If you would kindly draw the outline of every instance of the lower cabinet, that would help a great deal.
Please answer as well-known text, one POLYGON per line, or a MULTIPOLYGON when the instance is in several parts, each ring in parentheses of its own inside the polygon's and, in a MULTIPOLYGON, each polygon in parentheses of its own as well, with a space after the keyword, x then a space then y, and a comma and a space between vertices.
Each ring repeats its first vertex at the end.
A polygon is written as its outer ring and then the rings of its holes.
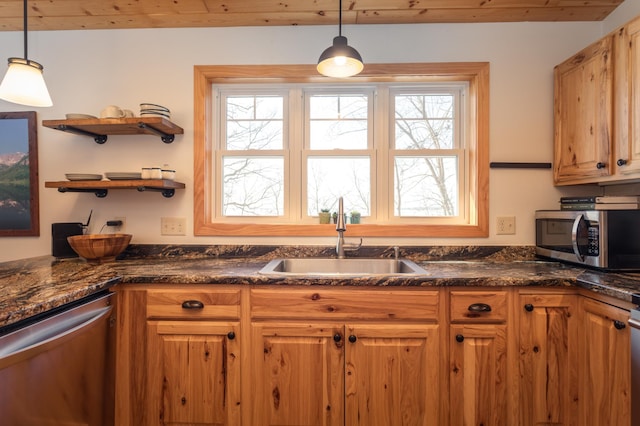
POLYGON ((437 425, 630 425, 630 332, 627 325, 630 305, 613 306, 607 297, 590 298, 591 292, 574 289, 511 288, 481 288, 416 289, 287 287, 128 285, 118 289, 118 331, 115 417, 117 426, 184 425, 310 426, 315 425, 437 425))
POLYGON ((342 327, 338 325, 263 323, 252 325, 251 390, 252 420, 247 424, 256 425, 341 425, 344 417, 344 344, 342 327))
POLYGON ((309 324, 258 323, 252 325, 253 371, 253 396, 252 425, 400 425, 409 423, 419 425, 439 425, 438 419, 440 391, 438 371, 439 345, 437 325, 309 324))
POLYGON ((350 425, 374 426, 397 425, 441 425, 439 404, 445 389, 440 383, 439 379, 441 355, 438 325, 382 324, 350 324, 346 326, 345 359, 345 391, 346 401, 345 424, 350 425))
POLYGON ((582 371, 580 388, 584 391, 581 398, 580 425, 631 425, 631 387, 630 332, 628 322, 630 316, 628 311, 599 301, 584 297, 582 301, 583 322, 581 328, 581 339, 582 343, 581 358, 582 371))
POLYGON ((565 292, 537 292, 521 291, 518 298, 517 308, 519 324, 519 407, 520 417, 518 425, 578 425, 579 375, 578 295, 565 292))
POLYGON ((511 425, 510 415, 509 380, 509 364, 510 355, 507 342, 508 336, 507 322, 508 316, 508 291, 485 291, 451 290, 450 297, 449 354, 450 358, 450 402, 449 425, 511 425))
POLYGON ((232 323, 201 321, 149 321, 147 325, 148 329, 148 359, 146 370, 148 379, 145 397, 147 401, 146 408, 152 419, 157 419, 157 424, 176 425, 180 424, 199 425, 217 425, 240 424, 240 347, 236 338, 239 328, 238 323, 232 323))

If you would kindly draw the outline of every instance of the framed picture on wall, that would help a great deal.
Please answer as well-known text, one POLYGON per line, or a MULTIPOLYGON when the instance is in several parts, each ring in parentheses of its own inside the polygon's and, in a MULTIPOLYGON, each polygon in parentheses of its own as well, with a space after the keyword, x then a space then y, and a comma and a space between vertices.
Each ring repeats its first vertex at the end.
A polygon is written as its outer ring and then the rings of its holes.
POLYGON ((37 114, 33 111, 25 112, 0 112, 0 236, 40 236, 39 215, 39 192, 38 169, 37 134, 37 114))

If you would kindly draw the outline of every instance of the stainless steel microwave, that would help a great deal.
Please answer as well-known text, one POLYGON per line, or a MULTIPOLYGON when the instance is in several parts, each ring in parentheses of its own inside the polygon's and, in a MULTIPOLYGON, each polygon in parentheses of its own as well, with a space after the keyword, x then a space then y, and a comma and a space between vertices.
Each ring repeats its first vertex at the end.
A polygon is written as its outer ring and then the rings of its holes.
POLYGON ((640 210, 542 210, 535 213, 536 233, 536 254, 540 256, 606 270, 640 270, 640 210))

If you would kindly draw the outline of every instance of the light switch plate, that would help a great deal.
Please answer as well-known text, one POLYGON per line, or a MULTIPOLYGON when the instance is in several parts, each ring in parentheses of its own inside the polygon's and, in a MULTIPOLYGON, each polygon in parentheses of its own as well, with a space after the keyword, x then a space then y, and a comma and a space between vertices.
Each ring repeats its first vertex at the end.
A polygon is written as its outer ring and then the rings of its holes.
POLYGON ((186 218, 182 217, 161 217, 161 235, 178 236, 186 236, 186 218))

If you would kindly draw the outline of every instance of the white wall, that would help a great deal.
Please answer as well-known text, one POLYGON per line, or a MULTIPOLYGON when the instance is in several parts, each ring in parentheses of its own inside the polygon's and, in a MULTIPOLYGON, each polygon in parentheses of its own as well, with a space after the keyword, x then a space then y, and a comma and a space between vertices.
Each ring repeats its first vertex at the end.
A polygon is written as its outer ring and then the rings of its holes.
MULTIPOLYGON (((160 216, 186 216, 191 231, 193 215, 193 64, 276 64, 315 63, 319 55, 330 43, 337 29, 331 26, 292 27, 30 32, 29 57, 45 65, 45 75, 54 103, 53 108, 36 108, 39 120, 64 118, 65 113, 74 112, 98 115, 103 105, 114 104, 135 110, 140 102, 152 102, 170 106, 173 120, 186 130, 173 144, 165 144, 155 137, 109 137, 107 144, 99 145, 87 138, 39 127, 41 237, 0 238, 0 261, 49 254, 51 222, 83 221, 93 208, 92 232, 98 232, 105 221, 117 216, 126 216, 128 232, 134 234, 133 243, 218 244, 265 244, 310 243, 310 238, 235 238, 194 237, 191 232, 185 237, 160 237, 160 216), (55 189, 44 189, 44 180, 63 180, 66 172, 111 172, 136 171, 145 166, 168 163, 177 170, 177 179, 186 183, 188 189, 167 200, 158 194, 111 190, 107 198, 99 199, 90 194, 59 194, 55 189)), ((378 26, 345 26, 343 32, 368 63, 463 61, 487 61, 491 62, 490 161, 514 161, 551 162, 553 131, 553 67, 603 34, 603 23, 583 22, 579 23, 532 23, 378 26)), ((556 208, 560 192, 553 187, 551 170, 494 170, 490 174, 491 235, 484 239, 365 239, 365 244, 439 244, 516 245, 533 243, 533 211, 542 208, 556 208), (495 216, 517 216, 516 236, 495 236, 495 216)), ((22 34, 18 32, 0 32, 0 58, 22 55, 22 34)), ((0 101, 0 111, 34 110, 0 101)), ((311 240, 313 244, 334 244, 334 237, 311 240)), ((5 66, 0 66, 0 73, 4 76, 5 66)))

